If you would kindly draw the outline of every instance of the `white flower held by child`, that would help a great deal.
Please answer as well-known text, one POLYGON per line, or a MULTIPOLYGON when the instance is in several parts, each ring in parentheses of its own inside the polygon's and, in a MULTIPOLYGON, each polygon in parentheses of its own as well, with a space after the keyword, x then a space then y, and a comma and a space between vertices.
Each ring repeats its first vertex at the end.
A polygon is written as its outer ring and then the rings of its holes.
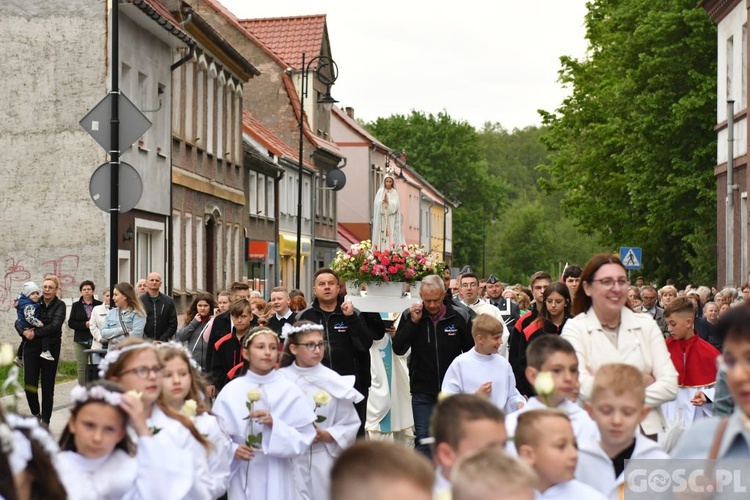
MULTIPOLYGON (((313 397, 313 400, 315 404, 315 411, 319 408, 328 404, 331 398, 330 394, 326 391, 321 389, 316 392, 313 397)), ((325 421, 327 417, 322 415, 318 415, 316 419, 316 423, 321 423, 325 421)))
POLYGON ((555 385, 552 373, 548 372, 539 372, 534 382, 534 389, 536 393, 544 399, 545 404, 549 407, 550 405, 549 397, 555 392, 555 385))

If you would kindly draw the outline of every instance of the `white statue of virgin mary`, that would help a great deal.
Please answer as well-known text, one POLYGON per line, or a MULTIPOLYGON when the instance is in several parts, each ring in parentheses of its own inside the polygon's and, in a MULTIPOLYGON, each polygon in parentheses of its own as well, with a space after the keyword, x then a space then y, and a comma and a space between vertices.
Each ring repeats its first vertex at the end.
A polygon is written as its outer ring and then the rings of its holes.
POLYGON ((395 187, 395 179, 392 171, 387 169, 382 186, 375 195, 373 215, 372 238, 373 247, 377 246, 380 249, 389 249, 393 243, 398 246, 405 243, 402 225, 403 221, 400 209, 400 203, 399 194, 395 187))

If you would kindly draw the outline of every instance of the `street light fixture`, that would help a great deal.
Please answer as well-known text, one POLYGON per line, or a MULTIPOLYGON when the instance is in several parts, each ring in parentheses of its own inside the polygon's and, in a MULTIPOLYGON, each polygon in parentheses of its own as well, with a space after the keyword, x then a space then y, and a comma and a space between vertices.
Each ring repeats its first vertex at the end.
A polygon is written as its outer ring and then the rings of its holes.
POLYGON ((309 73, 313 63, 318 63, 317 67, 313 69, 315 76, 327 87, 325 94, 316 101, 324 106, 325 111, 329 112, 331 108, 337 101, 330 95, 330 89, 338 77, 338 69, 334 59, 321 54, 313 58, 306 64, 305 59, 306 54, 302 53, 299 126, 298 187, 296 254, 296 267, 295 288, 300 289, 301 265, 301 249, 302 215, 303 175, 303 136, 305 114, 304 107, 304 101, 308 94, 309 73), (330 67, 330 74, 326 72, 330 67))

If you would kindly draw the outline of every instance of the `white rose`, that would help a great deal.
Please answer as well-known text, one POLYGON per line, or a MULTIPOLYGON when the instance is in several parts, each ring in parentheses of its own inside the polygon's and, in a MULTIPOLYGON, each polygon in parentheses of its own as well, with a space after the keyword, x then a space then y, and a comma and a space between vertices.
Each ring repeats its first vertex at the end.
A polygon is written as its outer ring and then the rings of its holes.
POLYGON ((553 377, 550 372, 541 372, 537 374, 534 384, 534 389, 537 394, 541 396, 549 396, 553 394, 555 389, 555 385, 553 377))
POLYGON ((142 397, 143 393, 138 391, 133 390, 129 390, 124 394, 129 395, 139 400, 143 398, 142 397))
POLYGON ((318 390, 315 394, 313 398, 314 402, 315 402, 316 406, 323 406, 327 405, 331 397, 329 393, 323 390, 318 390))
POLYGON ((261 398, 261 391, 258 389, 251 389, 247 394, 247 400, 252 403, 259 401, 261 398))
POLYGON ((197 415, 197 402, 192 399, 187 399, 183 405, 181 412, 184 415, 188 417, 193 417, 197 415))
POLYGON ((12 364, 15 357, 15 354, 12 347, 9 343, 4 343, 0 345, 0 366, 8 366, 12 364))

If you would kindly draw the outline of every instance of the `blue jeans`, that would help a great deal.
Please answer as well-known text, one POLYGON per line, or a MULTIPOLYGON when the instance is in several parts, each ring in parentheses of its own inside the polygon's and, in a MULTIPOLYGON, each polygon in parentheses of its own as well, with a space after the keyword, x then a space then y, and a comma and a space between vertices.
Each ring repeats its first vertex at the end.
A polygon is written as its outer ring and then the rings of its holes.
POLYGON ((426 444, 421 444, 421 440, 430 436, 429 428, 432 412, 437 403, 437 395, 422 393, 412 393, 412 406, 416 437, 415 448, 421 453, 431 459, 432 457, 430 446, 426 444))

